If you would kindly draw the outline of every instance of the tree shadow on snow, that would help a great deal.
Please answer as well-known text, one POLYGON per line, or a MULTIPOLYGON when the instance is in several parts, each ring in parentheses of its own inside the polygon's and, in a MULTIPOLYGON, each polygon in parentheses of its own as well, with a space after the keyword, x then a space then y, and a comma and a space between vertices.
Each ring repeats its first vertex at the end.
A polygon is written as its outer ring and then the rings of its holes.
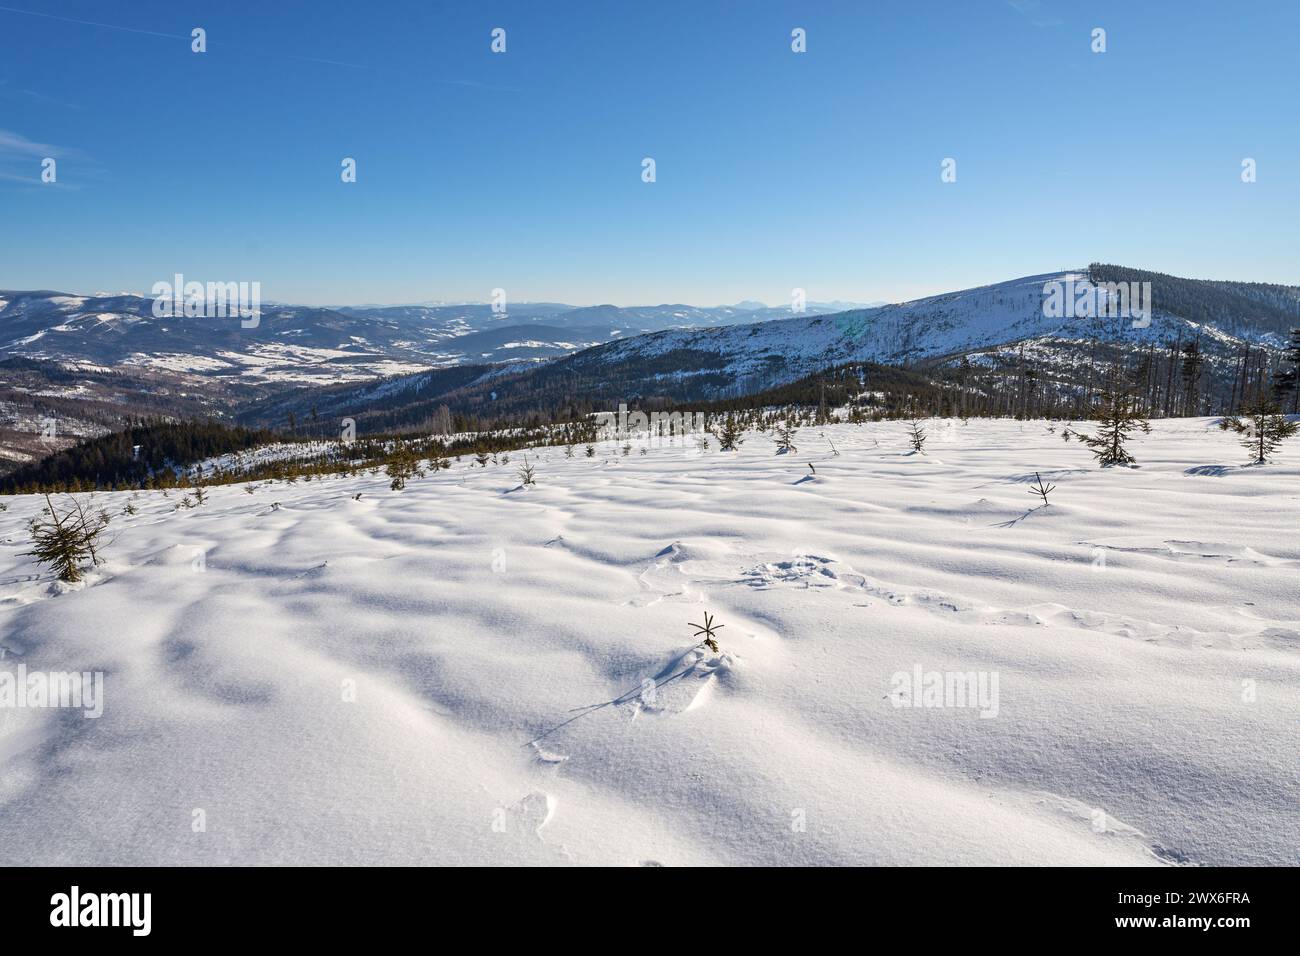
POLYGON ((1026 519, 1035 512, 1048 507, 1048 503, 1031 508, 1018 517, 1002 522, 991 525, 991 527, 1006 528, 1012 527, 1026 519))
MULTIPOLYGON (((573 709, 575 715, 553 726, 523 745, 532 746, 565 726, 606 707, 629 702, 644 693, 644 682, 610 700, 573 709)), ((687 649, 672 659, 654 676, 653 683, 657 689, 683 677, 693 671, 698 661, 692 661, 689 665, 682 667, 682 662, 704 644, 700 643, 687 649)))

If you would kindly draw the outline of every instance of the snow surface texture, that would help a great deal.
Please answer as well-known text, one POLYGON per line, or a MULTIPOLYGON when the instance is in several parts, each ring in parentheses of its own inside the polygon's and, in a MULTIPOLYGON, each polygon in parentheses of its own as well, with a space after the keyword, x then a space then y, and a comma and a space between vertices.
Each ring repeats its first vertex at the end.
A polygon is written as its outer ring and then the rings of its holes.
MULTIPOLYGON (((0 669, 105 671, 104 716, 54 709, 0 709, 0 864, 1294 864, 1300 861, 1300 551, 1295 534, 1300 478, 1295 447, 1278 464, 1250 469, 1234 440, 1200 419, 1160 422, 1134 445, 1140 468, 1098 470, 1087 451, 1041 422, 931 421, 926 455, 908 454, 903 422, 835 427, 798 432, 795 455, 752 432, 738 454, 661 446, 625 457, 615 442, 568 460, 557 447, 530 453, 539 485, 521 489, 511 463, 479 469, 467 458, 394 494, 383 476, 215 489, 203 507, 173 512, 179 493, 138 495, 138 515, 115 517, 107 563, 80 585, 58 586, 21 553, 36 498, 9 498, 0 522, 0 669), (998 678, 995 716, 967 706, 902 707, 896 676, 917 668, 998 678), (695 650, 691 627, 712 612, 722 653, 695 650), (1036 469, 1057 487, 1047 508, 1025 491, 1036 469)), ((129 494, 97 495, 116 513, 129 494)))

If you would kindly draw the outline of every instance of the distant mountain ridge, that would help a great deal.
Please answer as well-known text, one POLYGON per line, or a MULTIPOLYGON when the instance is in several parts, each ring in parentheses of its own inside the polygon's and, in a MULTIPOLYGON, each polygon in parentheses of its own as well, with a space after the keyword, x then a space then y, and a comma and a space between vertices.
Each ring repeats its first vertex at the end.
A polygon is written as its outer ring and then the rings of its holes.
POLYGON ((521 302, 499 314, 486 304, 321 308, 285 305, 266 306, 257 329, 245 330, 234 319, 156 319, 150 299, 129 295, 90 297, 53 292, 0 292, 0 356, 36 361, 47 371, 26 368, 21 380, 0 368, 8 415, 18 432, 40 419, 40 407, 53 406, 61 434, 91 434, 103 429, 115 404, 129 415, 131 388, 142 396, 139 406, 191 415, 195 408, 257 426, 282 427, 289 420, 379 415, 385 422, 420 422, 442 403, 469 414, 520 413, 608 401, 713 401, 780 387, 833 367, 863 363, 936 371, 963 363, 997 371, 1030 366, 1037 381, 1067 383, 1090 379, 1101 361, 1139 361, 1139 356, 1196 342, 1203 355, 1207 390, 1225 390, 1242 362, 1274 363, 1291 327, 1300 326, 1300 286, 1181 278, 1127 267, 1095 264, 1086 268, 1035 275, 896 304, 823 312, 813 303, 802 315, 752 302, 708 308, 674 304, 630 308, 521 302), (1056 318, 1043 302, 1052 283, 1085 282, 1151 282, 1154 307, 1147 323, 1122 317, 1056 318), (66 388, 71 399, 49 406, 52 383, 66 380, 60 369, 84 373, 66 388), (76 420, 77 401, 96 402, 94 416, 76 420))
POLYGON ((1277 354, 1290 327, 1300 326, 1300 287, 1185 279, 1101 264, 1093 267, 1031 276, 882 307, 711 327, 662 330, 603 344, 542 363, 482 368, 476 376, 422 373, 359 386, 282 395, 244 408, 240 420, 259 425, 273 424, 310 401, 323 413, 356 415, 380 408, 389 422, 417 423, 443 402, 458 411, 517 413, 531 408, 552 410, 586 402, 710 401, 768 390, 835 366, 858 363, 937 369, 964 361, 988 368, 1011 368, 1027 361, 1043 381, 1078 382, 1097 369, 1099 347, 1113 360, 1127 356, 1135 363, 1145 351, 1198 341, 1204 360, 1208 388, 1225 388, 1239 358, 1250 351, 1277 354), (1152 282, 1153 307, 1148 321, 1126 316, 1081 318, 1053 317, 1044 306, 1044 290, 1054 283, 1087 283, 1091 275, 1099 282, 1152 282))
POLYGON ((550 358, 622 337, 675 327, 725 324, 791 314, 789 309, 745 310, 730 306, 707 308, 674 304, 634 307, 604 305, 581 307, 552 303, 512 303, 500 314, 487 304, 327 308, 265 303, 257 328, 243 328, 237 321, 201 318, 155 318, 152 298, 128 294, 85 296, 48 291, 0 291, 0 355, 104 368, 123 366, 236 380, 248 386, 284 383, 324 384, 353 381, 448 365, 550 358), (504 328, 514 329, 508 336, 494 334, 504 328))

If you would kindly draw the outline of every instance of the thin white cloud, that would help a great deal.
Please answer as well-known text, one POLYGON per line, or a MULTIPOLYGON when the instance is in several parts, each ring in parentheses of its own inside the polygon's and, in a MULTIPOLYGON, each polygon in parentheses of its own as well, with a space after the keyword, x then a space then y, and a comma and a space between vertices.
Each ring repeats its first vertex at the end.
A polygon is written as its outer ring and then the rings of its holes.
POLYGON ((61 189, 80 187, 57 181, 50 183, 43 182, 41 176, 41 162, 47 158, 63 161, 75 159, 83 172, 93 167, 93 162, 80 150, 31 140, 19 133, 0 128, 0 181, 19 183, 27 185, 54 186, 61 189))
POLYGON ((1005 0, 1006 4, 1037 27, 1059 26, 1061 21, 1057 16, 1043 16, 1044 7, 1042 0, 1005 0))
POLYGON ((40 104, 48 104, 74 110, 84 109, 75 103, 67 102, 41 92, 25 88, 10 86, 8 80, 0 77, 0 96, 13 100, 22 101, 33 101, 40 104))
POLYGON ((69 151, 53 145, 35 142, 17 133, 0 129, 0 157, 7 155, 49 157, 58 157, 68 155, 69 151))
POLYGON ((56 181, 49 183, 43 182, 39 176, 35 174, 30 175, 14 174, 0 169, 0 182, 13 182, 31 186, 39 186, 43 188, 52 188, 60 190, 77 190, 82 188, 78 185, 74 185, 56 181))

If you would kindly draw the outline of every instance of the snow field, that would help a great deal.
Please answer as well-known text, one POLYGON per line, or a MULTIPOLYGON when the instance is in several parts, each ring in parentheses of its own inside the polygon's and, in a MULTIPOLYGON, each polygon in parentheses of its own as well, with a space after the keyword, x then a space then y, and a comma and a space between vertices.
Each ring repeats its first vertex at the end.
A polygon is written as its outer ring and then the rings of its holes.
MULTIPOLYGON (((522 489, 511 463, 478 468, 470 457, 392 493, 384 476, 213 488, 207 505, 175 512, 180 492, 138 494, 138 515, 115 517, 106 562, 81 585, 58 585, 21 553, 38 498, 8 498, 0 522, 0 675, 21 663, 30 671, 103 671, 106 708, 98 720, 69 709, 0 708, 0 863, 97 864, 1294 864, 1300 861, 1300 538, 1300 446, 1284 446, 1278 465, 1241 467, 1246 454, 1207 419, 1160 421, 1133 445, 1140 468, 1098 470, 1086 449, 1043 422, 931 421, 925 455, 907 454, 905 422, 800 429, 792 456, 754 432, 736 454, 661 446, 624 457, 614 441, 568 460, 559 447, 528 451, 539 484, 522 489), (960 704, 899 691, 914 672, 980 676, 997 699, 960 704), (706 610, 719 622, 720 655, 693 648, 706 610), (1057 487, 1047 508, 1026 492, 1036 470, 1057 487)), ((115 514, 130 494, 96 495, 115 514)))

